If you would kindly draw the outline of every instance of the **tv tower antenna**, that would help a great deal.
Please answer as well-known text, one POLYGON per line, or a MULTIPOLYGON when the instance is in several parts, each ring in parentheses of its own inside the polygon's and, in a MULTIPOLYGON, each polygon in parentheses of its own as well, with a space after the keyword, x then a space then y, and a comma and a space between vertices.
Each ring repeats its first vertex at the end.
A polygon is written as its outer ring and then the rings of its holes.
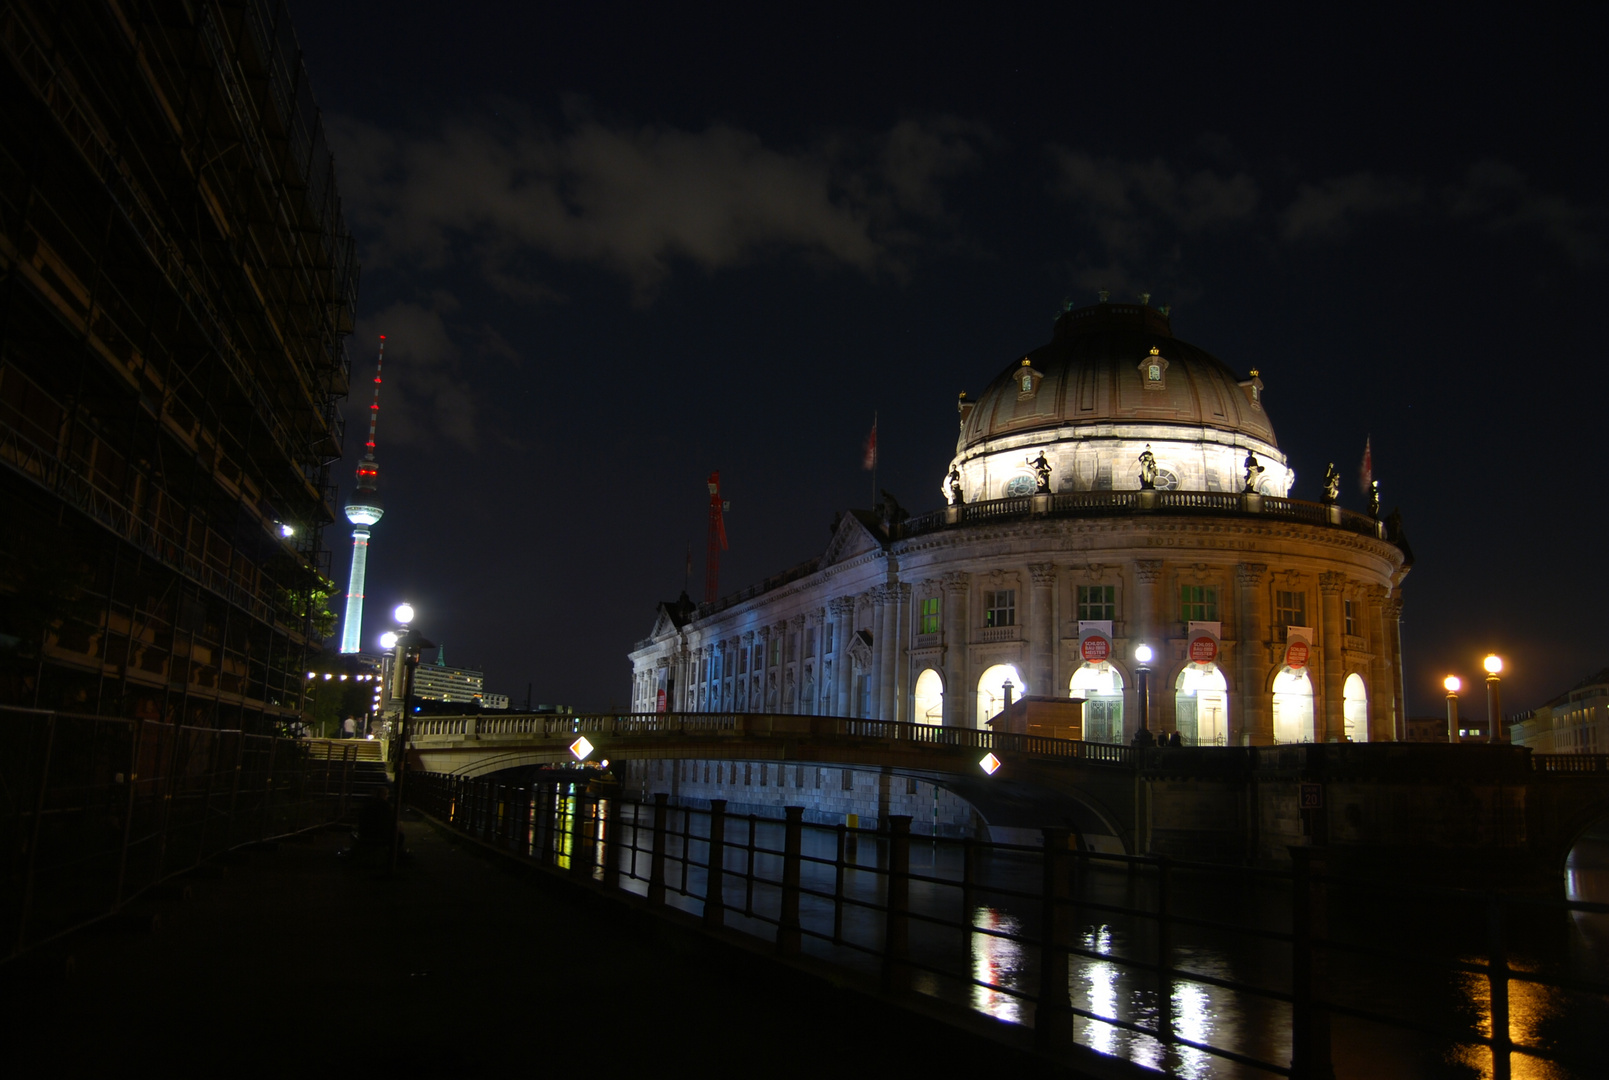
POLYGON ((353 551, 340 651, 344 654, 359 653, 362 647, 362 621, 368 542, 371 534, 370 529, 383 515, 383 506, 378 492, 379 470, 375 455, 375 441, 382 376, 385 335, 380 335, 373 396, 370 407, 370 423, 365 455, 356 468, 356 488, 345 507, 345 514, 353 526, 353 551))
POLYGON ((718 582, 720 551, 728 547, 724 523, 724 512, 729 509, 731 503, 723 501, 720 492, 720 475, 718 469, 710 474, 707 484, 710 497, 709 512, 709 526, 705 592, 706 603, 712 603, 718 598, 719 590, 718 582))

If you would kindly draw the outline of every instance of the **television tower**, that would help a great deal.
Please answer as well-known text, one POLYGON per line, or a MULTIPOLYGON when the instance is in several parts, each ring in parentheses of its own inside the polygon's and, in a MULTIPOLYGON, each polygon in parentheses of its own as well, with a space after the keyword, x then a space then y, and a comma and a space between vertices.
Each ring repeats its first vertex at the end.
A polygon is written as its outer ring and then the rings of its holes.
POLYGON ((385 336, 381 335, 374 384, 374 396, 370 406, 370 422, 366 454, 356 468, 356 489, 344 508, 346 516, 353 525, 353 548, 347 602, 345 610, 340 652, 346 654, 359 653, 362 647, 362 620, 368 544, 371 528, 383 515, 383 506, 378 493, 379 472, 374 453, 385 336))

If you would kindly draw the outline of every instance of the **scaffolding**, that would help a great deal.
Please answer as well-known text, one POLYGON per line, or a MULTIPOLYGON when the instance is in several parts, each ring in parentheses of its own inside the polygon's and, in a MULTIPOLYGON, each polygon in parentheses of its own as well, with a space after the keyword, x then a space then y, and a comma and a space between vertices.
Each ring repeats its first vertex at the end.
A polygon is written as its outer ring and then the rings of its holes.
POLYGON ((352 328, 359 273, 320 119, 283 0, 183 3, 154 0, 13 0, 0 6, 0 494, 10 507, 0 562, 0 702, 268 731, 301 713, 306 655, 326 630, 321 594, 331 569, 320 531, 337 516, 329 465, 339 458, 344 434, 339 409, 350 375, 343 341, 352 328))

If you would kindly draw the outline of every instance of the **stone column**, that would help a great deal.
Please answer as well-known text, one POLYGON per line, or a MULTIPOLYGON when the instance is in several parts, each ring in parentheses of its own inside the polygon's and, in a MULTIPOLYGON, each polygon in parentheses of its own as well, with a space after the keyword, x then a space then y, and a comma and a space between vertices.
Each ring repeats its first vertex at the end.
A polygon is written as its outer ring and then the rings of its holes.
POLYGON ((785 677, 779 680, 780 687, 779 691, 783 697, 781 708, 784 713, 801 713, 800 696, 802 692, 803 654, 803 642, 805 619, 804 615, 795 615, 788 620, 788 635, 784 645, 784 657, 785 671, 792 675, 793 701, 787 701, 787 681, 785 677), (792 647, 792 661, 787 660, 790 643, 792 647))
POLYGON ((1028 678, 1032 692, 1037 695, 1062 696, 1055 684, 1054 661, 1055 638, 1054 593, 1057 578, 1055 564, 1029 564, 1032 583, 1029 618, 1030 656, 1028 678))
POLYGON ((1237 620, 1238 688, 1231 696, 1238 708, 1231 708, 1231 728, 1229 740, 1234 745, 1271 745, 1273 741, 1271 704, 1265 685, 1268 673, 1268 654, 1264 636, 1262 610, 1264 595, 1263 583, 1267 568, 1266 564, 1237 564, 1237 620))
POLYGON ((879 718, 890 721, 902 720, 904 691, 901 675, 903 667, 902 658, 905 653, 903 634, 903 614, 910 592, 909 584, 898 583, 885 586, 879 647, 882 680, 878 691, 879 718))
POLYGON ((963 572, 949 572, 942 578, 945 689, 943 705, 943 725, 951 727, 975 727, 975 689, 970 684, 970 666, 968 660, 970 574, 963 572))
POLYGON ((1389 670, 1389 689, 1393 702, 1395 737, 1397 741, 1406 741, 1407 735, 1401 647, 1401 634, 1400 621, 1403 602, 1400 583, 1385 603, 1384 614, 1389 670))
POLYGON ((1315 732, 1315 738, 1328 742, 1344 741, 1344 694, 1343 637, 1341 593, 1345 585, 1345 575, 1339 572, 1327 572, 1320 575, 1323 669, 1322 732, 1315 732))
MULTIPOLYGON (((742 633, 740 640, 741 658, 739 664, 740 673, 737 677, 737 683, 744 687, 743 700, 743 711, 748 712, 762 711, 756 709, 750 695, 752 691, 754 666, 753 649, 756 634, 753 630, 742 633)), ((734 693, 734 708, 736 695, 734 693)))
POLYGON ((849 706, 853 677, 853 666, 849 656, 849 645, 853 631, 855 604, 854 597, 841 597, 833 600, 830 605, 833 618, 833 714, 841 717, 849 715, 849 706))
POLYGON ((1368 619, 1368 645, 1373 657, 1370 663, 1368 721, 1370 741, 1392 741, 1397 738, 1391 705, 1392 701, 1390 669, 1385 622, 1386 588, 1377 585, 1367 587, 1366 596, 1368 619))
MULTIPOLYGON (((1137 668, 1133 653, 1135 646, 1142 642, 1148 644, 1154 653, 1147 680, 1149 703, 1147 724, 1153 733, 1158 730, 1157 692, 1160 679, 1169 659, 1167 644, 1158 636, 1161 623, 1158 602, 1158 596, 1163 567, 1162 559, 1141 559, 1135 561, 1135 600, 1127 655, 1122 658, 1131 671, 1137 668)), ((1128 741, 1138 729, 1140 716, 1138 677, 1125 694, 1124 723, 1124 742, 1128 741)))

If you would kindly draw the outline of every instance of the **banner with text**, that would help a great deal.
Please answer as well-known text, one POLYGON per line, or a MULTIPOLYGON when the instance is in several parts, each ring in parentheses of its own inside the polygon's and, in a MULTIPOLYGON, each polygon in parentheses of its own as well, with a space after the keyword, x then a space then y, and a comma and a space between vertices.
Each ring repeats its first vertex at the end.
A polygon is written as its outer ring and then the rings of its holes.
POLYGON ((1186 638, 1186 658, 1190 663, 1204 667, 1215 665, 1221 652, 1221 621, 1193 621, 1188 623, 1186 638))

